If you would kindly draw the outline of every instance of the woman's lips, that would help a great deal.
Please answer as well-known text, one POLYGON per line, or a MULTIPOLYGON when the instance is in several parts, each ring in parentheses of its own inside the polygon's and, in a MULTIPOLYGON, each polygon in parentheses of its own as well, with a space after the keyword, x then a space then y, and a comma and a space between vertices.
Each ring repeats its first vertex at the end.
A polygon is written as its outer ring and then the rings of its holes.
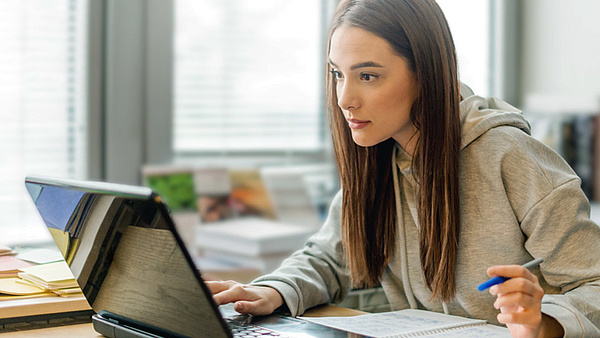
POLYGON ((366 121, 355 119, 347 119, 350 128, 353 129, 361 129, 367 126, 370 122, 371 121, 366 121))

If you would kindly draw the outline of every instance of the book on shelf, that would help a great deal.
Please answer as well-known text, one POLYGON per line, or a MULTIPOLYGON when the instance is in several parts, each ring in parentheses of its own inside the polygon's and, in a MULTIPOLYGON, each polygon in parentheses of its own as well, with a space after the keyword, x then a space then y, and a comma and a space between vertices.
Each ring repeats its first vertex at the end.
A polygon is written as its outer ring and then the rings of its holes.
POLYGON ((235 218, 252 217, 260 217, 278 220, 285 223, 302 225, 316 229, 322 224, 318 211, 308 191, 303 173, 291 167, 276 168, 188 167, 164 165, 160 166, 146 166, 141 170, 145 184, 162 196, 174 215, 184 212, 196 212, 200 223, 207 224, 235 218))
POLYGON ((600 167, 598 166, 600 153, 596 148, 597 140, 600 133, 597 115, 589 113, 584 113, 578 114, 573 112, 568 114, 551 116, 535 116, 530 119, 532 126, 532 136, 533 136, 558 152, 581 179, 581 187, 586 196, 591 200, 600 200, 596 186, 600 183, 600 167))
POLYGON ((593 177, 594 163, 593 159, 594 155, 594 151, 593 147, 594 141, 594 134, 599 132, 594 129, 596 116, 574 114, 573 116, 563 117, 561 124, 562 130, 558 151, 581 179, 581 187, 588 199, 593 199, 593 177))
POLYGON ((142 169, 142 177, 145 185, 149 187, 163 198, 169 207, 171 212, 192 211, 197 211, 194 187, 194 173, 192 167, 178 166, 156 165, 154 166, 144 166, 142 169))
POLYGON ((420 336, 457 337, 511 337, 507 328, 489 324, 484 320, 474 319, 423 310, 406 309, 395 311, 360 315, 349 317, 302 317, 302 319, 323 325, 366 336, 377 338, 415 337, 420 336))
POLYGON ((256 169, 229 169, 229 176, 231 184, 231 189, 229 197, 231 206, 235 217, 244 217, 253 216, 271 219, 275 219, 276 217, 272 202, 262 177, 260 171, 256 169))
POLYGON ((301 248, 306 240, 315 230, 306 227, 286 224, 262 218, 249 217, 247 218, 231 219, 212 224, 200 226, 197 230, 196 237, 196 241, 200 249, 216 250, 247 256, 256 256, 288 252, 301 248))
POLYGON ((231 190, 231 182, 227 168, 211 168, 199 168, 194 171, 194 187, 197 209, 202 223, 206 223, 215 222, 231 218, 233 214, 229 201, 229 197, 231 190))
POLYGON ((272 199, 275 212, 279 221, 291 224, 301 225, 315 229, 317 229, 322 223, 317 209, 309 193, 305 179, 304 174, 298 169, 286 167, 271 167, 261 169, 261 174, 268 192, 272 199))
POLYGON ((229 219, 252 216, 274 219, 275 214, 270 198, 258 169, 203 168, 197 168, 194 173, 195 192, 197 197, 197 206, 202 223, 216 222, 229 219))
POLYGON ((573 169, 582 181, 581 187, 589 200, 600 200, 600 123, 599 119, 600 109, 600 101, 597 96, 582 96, 537 94, 526 96, 525 101, 525 114, 531 125, 532 136, 549 146, 559 153, 573 169))

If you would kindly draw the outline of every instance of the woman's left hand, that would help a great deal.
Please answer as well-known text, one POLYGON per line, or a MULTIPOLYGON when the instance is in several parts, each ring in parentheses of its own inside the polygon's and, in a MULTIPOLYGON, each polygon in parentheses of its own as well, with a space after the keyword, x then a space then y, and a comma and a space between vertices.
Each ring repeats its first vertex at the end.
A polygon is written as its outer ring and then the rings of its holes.
POLYGON ((501 276, 506 277, 510 277, 510 279, 500 284, 490 287, 490 294, 497 296, 494 307, 500 310, 497 318, 500 323, 506 324, 510 332, 513 337, 559 337, 563 335, 562 331, 562 327, 554 318, 541 314, 541 301, 544 294, 543 290, 536 276, 527 269, 521 266, 516 265, 492 266, 486 271, 490 277, 501 276))

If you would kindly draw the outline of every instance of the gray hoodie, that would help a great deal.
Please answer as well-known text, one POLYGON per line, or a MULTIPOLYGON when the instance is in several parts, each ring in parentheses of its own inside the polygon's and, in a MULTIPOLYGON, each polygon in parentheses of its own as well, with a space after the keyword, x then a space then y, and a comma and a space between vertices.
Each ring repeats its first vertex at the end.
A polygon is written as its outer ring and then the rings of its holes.
MULTIPOLYGON (((430 301, 431 290, 426 286, 419 263, 416 197, 417 185, 411 173, 411 157, 398 146, 394 160, 398 169, 394 179, 397 203, 398 233, 396 254, 383 273, 381 284, 393 309, 416 308, 487 320, 493 324, 498 324, 496 317, 498 311, 492 306, 496 298, 487 292, 477 292, 477 285, 488 279, 486 269, 491 265, 521 264, 542 256, 545 262, 531 272, 536 274, 545 293, 542 302, 542 311, 558 320, 563 326, 567 337, 600 337, 600 228, 589 219, 589 204, 580 187, 580 180, 564 160, 555 152, 530 136, 529 125, 517 109, 498 99, 475 96, 462 89, 465 98, 460 104, 461 121, 463 126, 460 165, 461 223, 456 271, 457 288, 456 297, 446 305, 437 300, 430 301)), ((258 278, 253 284, 273 287, 281 293, 292 315, 302 314, 306 309, 323 303, 339 301, 346 295, 350 287, 349 274, 344 263, 340 228, 342 197, 338 192, 331 205, 329 215, 320 231, 311 237, 303 248, 284 261, 281 267, 271 274, 258 278)))

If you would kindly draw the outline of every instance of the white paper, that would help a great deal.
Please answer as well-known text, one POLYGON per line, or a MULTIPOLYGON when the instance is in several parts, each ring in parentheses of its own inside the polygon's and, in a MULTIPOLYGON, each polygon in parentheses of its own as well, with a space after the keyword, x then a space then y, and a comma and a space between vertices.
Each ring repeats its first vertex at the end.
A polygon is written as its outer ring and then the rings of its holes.
MULTIPOLYGON (((348 317, 302 317, 302 319, 338 329, 344 331, 356 333, 362 335, 378 338, 389 337, 401 337, 412 333, 432 331, 431 332, 446 330, 456 327, 472 325, 478 325, 485 328, 486 321, 442 314, 428 311, 408 309, 397 311, 363 315, 348 317)), ((456 330, 456 332, 461 332, 461 330, 456 330)))
POLYGON ((58 249, 35 248, 37 249, 29 249, 19 252, 16 257, 22 260, 38 264, 43 264, 60 261, 64 260, 64 258, 58 249))

